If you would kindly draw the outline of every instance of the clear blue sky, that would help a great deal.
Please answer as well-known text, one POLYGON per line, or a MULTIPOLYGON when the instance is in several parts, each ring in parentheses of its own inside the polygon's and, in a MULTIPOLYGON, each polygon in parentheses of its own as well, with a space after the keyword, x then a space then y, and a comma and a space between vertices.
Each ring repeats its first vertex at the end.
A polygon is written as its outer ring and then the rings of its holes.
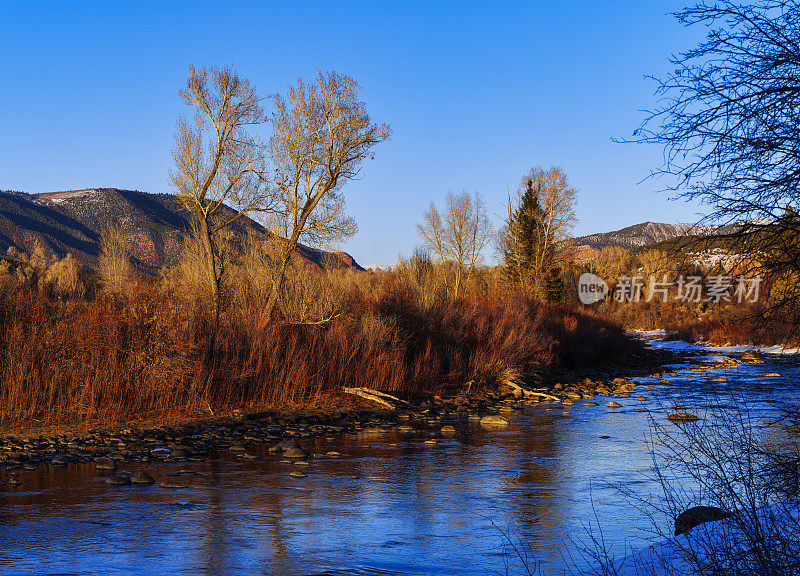
POLYGON ((479 190, 495 215, 502 213, 507 191, 531 166, 560 164, 580 191, 576 235, 616 229, 642 221, 693 222, 698 208, 654 192, 665 185, 654 180, 639 183, 660 160, 660 149, 612 143, 611 138, 629 136, 642 118, 642 109, 655 105, 654 84, 644 76, 666 72, 670 54, 693 46, 699 33, 681 28, 670 14, 684 5, 677 1, 429 2, 87 2, 0 1, 0 188, 33 193, 91 187, 113 187, 167 193, 173 130, 185 107, 177 98, 189 65, 233 65, 264 93, 282 92, 299 77, 311 79, 317 69, 334 69, 358 78, 372 118, 390 123, 394 138, 376 148, 376 158, 365 166, 361 179, 346 185, 349 212, 359 222, 360 232, 343 246, 362 264, 393 263, 399 253, 408 254, 417 242, 416 225, 430 200, 440 202, 449 189, 479 190))

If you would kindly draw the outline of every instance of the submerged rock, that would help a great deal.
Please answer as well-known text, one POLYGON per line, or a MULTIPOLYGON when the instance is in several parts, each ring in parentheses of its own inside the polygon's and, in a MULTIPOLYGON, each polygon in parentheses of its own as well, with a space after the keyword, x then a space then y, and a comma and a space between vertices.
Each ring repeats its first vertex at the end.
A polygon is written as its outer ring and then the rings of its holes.
POLYGON ((118 475, 106 479, 105 482, 112 486, 123 486, 131 484, 131 477, 124 475, 118 475))
POLYGON ((668 420, 675 422, 691 422, 696 421, 700 419, 699 417, 693 414, 686 412, 679 412, 667 416, 668 420))

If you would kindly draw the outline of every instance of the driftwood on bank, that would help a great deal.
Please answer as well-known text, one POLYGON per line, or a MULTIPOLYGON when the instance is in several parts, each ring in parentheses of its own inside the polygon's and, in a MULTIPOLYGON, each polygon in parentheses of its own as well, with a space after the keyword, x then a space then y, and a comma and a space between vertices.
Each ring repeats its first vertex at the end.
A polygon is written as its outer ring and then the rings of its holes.
POLYGON ((554 401, 560 401, 560 399, 555 396, 548 394, 534 391, 513 381, 507 381, 503 383, 516 392, 519 391, 526 397, 540 397, 548 399, 554 401))
POLYGON ((353 394, 362 398, 387 407, 392 410, 396 409, 396 405, 391 402, 392 401, 402 404, 406 404, 406 402, 392 395, 375 390, 363 387, 352 388, 344 387, 342 392, 349 394, 353 394))

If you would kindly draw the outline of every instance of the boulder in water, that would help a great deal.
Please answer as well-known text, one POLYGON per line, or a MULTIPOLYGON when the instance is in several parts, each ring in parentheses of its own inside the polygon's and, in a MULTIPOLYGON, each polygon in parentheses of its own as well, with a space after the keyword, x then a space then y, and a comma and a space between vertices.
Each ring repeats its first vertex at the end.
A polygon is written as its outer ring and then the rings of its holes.
POLYGON ((675 536, 680 535, 703 523, 721 520, 732 516, 732 513, 720 508, 711 506, 695 506, 688 509, 679 514, 675 521, 675 536))

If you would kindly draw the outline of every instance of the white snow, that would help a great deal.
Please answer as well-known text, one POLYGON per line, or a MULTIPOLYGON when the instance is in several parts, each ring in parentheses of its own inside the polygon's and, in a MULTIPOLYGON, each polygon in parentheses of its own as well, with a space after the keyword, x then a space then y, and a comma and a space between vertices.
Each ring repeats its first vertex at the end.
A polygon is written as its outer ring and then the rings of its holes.
MULTIPOLYGON (((705 343, 690 343, 679 340, 661 340, 647 342, 650 347, 680 351, 714 352, 725 353, 741 353, 751 349, 762 353, 771 354, 795 354, 800 353, 800 348, 787 348, 779 345, 771 346, 752 346, 748 345, 734 346, 715 346, 705 343)), ((638 336, 644 333, 633 333, 638 336)))

